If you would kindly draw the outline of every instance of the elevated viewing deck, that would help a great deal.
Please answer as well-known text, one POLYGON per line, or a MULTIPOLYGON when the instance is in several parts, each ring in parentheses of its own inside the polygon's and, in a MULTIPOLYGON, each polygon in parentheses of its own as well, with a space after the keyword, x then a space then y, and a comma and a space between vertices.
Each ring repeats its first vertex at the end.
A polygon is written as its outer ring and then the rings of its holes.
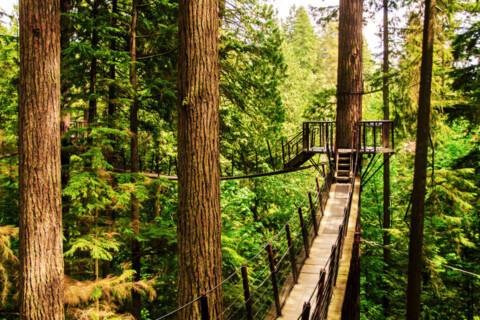
MULTIPOLYGON (((282 144, 282 155, 285 168, 294 168, 301 165, 310 159, 316 154, 325 154, 331 159, 335 152, 335 122, 331 121, 311 121, 303 123, 302 131, 300 132, 287 142, 282 144)), ((359 133, 358 141, 359 153, 364 154, 394 153, 394 130, 393 121, 387 120, 377 120, 373 121, 361 121, 358 125, 356 132, 359 133)), ((350 149, 353 154, 357 151, 355 147, 350 149)))

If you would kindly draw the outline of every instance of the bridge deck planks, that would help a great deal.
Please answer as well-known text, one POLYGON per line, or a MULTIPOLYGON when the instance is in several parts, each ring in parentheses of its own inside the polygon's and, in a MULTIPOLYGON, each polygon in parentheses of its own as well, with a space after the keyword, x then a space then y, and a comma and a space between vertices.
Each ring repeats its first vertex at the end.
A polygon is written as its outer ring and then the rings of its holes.
POLYGON ((336 285, 333 290, 333 294, 332 299, 329 305, 328 314, 328 320, 338 320, 342 318, 342 309, 346 290, 350 267, 353 246, 356 229, 356 222, 358 214, 360 191, 360 179, 358 176, 357 178, 353 195, 350 213, 348 228, 342 252, 342 256, 339 262, 339 268, 336 285))
MULTIPOLYGON (((282 309, 282 315, 279 319, 297 320, 302 311, 303 303, 309 299, 316 287, 319 277, 319 273, 321 269, 326 267, 327 260, 330 255, 332 245, 334 244, 338 234, 338 230, 343 218, 343 213, 347 203, 348 192, 351 185, 343 184, 333 184, 330 191, 330 196, 326 205, 325 213, 320 226, 318 235, 313 242, 310 251, 310 255, 305 262, 300 273, 298 282, 293 288, 282 309)), ((312 298, 312 303, 316 300, 312 298)))

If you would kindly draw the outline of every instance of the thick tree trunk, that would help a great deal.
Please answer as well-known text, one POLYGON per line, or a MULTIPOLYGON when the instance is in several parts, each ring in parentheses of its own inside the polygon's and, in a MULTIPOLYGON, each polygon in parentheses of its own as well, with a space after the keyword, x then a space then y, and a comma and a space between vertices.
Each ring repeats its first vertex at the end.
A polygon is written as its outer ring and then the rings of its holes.
MULTIPOLYGON (((179 191, 178 228, 179 274, 179 292, 178 303, 182 305, 203 294, 208 293, 208 305, 211 319, 222 319, 223 299, 223 292, 220 284, 222 276, 221 247, 220 183, 219 148, 219 59, 218 55, 219 31, 219 2, 215 0, 198 1, 194 0, 180 0, 179 13, 179 36, 180 42, 178 92, 178 163, 179 191)), ((199 319, 199 304, 194 303, 178 312, 178 319, 199 319)))
POLYGON ((87 120, 88 124, 92 124, 95 120, 97 115, 97 96, 96 98, 97 64, 96 51, 98 48, 98 44, 99 40, 98 35, 98 31, 96 27, 96 19, 98 15, 99 5, 99 0, 93 0, 92 7, 92 18, 93 22, 91 40, 91 44, 93 52, 90 64, 90 71, 89 78, 90 76, 89 93, 89 103, 87 115, 87 120))
POLYGON ((20 319, 64 319, 63 294, 63 259, 62 236, 60 137, 60 0, 37 1, 33 0, 20 0, 20 7, 20 135, 20 162, 19 166, 20 182, 20 259, 21 263, 20 276, 20 319))
POLYGON ((435 0, 425 0, 425 11, 423 37, 421 73, 419 97, 419 104, 417 126, 416 146, 413 187, 409 250, 408 280, 407 295, 407 319, 412 320, 420 319, 421 307, 421 276, 423 264, 423 240, 424 218, 424 211, 426 188, 426 179, 428 148, 428 144, 430 133, 431 88, 433 56, 434 34, 435 0))
MULTIPOLYGON (((137 53, 136 34, 138 14, 137 0, 133 0, 132 5, 132 9, 130 41, 130 54, 131 58, 130 71, 130 83, 132 87, 133 95, 133 99, 130 111, 131 150, 131 173, 139 172, 138 136, 138 109, 137 86, 137 72, 136 67, 137 53)), ((131 219, 134 236, 131 243, 132 257, 132 268, 136 271, 135 280, 140 280, 141 264, 141 249, 140 244, 136 237, 140 234, 140 211, 139 202, 135 195, 132 194, 131 201, 131 219)), ((141 297, 136 291, 132 291, 132 314, 137 319, 141 319, 141 297)))
MULTIPOLYGON (((390 204, 390 155, 385 152, 384 157, 383 193, 383 239, 384 277, 386 277, 390 260, 390 251, 389 247, 390 243, 390 238, 387 230, 391 227, 390 204)), ((388 13, 389 5, 389 0, 383 0, 383 91, 383 106, 384 120, 389 120, 390 116, 389 99, 389 71, 390 67, 389 62, 389 17, 388 13)), ((389 289, 385 281, 384 284, 383 309, 385 317, 389 314, 389 308, 390 302, 388 296, 389 289)), ((384 147, 389 147, 389 130, 385 126, 383 134, 383 143, 384 147)))
POLYGON ((362 72, 362 46, 363 42, 362 33, 363 0, 340 0, 339 31, 338 65, 337 78, 337 103, 336 126, 336 148, 352 148, 355 137, 356 124, 361 120, 362 108, 363 81, 362 72))

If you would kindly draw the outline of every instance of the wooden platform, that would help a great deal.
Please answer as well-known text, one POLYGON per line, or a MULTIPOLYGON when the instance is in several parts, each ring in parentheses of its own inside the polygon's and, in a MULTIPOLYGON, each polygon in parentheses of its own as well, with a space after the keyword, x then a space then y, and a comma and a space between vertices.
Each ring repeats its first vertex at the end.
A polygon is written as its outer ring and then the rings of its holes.
MULTIPOLYGON (((321 222, 318 235, 311 246, 309 258, 307 258, 301 270, 298 282, 293 288, 282 309, 282 315, 279 319, 297 320, 302 311, 303 303, 308 300, 314 291, 319 279, 319 273, 322 268, 326 268, 326 264, 331 251, 332 246, 337 238, 339 227, 342 222, 344 209, 347 204, 347 200, 350 184, 333 184, 330 191, 330 197, 327 203, 324 216, 321 222)), ((312 305, 312 309, 316 306, 312 305)))

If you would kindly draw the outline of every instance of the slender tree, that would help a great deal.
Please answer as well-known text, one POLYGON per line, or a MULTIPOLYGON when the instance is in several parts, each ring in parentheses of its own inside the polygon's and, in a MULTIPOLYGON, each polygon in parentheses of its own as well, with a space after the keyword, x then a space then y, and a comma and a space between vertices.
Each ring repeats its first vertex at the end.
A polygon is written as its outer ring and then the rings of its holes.
POLYGON ((92 15, 91 36, 92 56, 91 56, 89 76, 89 103, 87 115, 87 121, 90 125, 95 121, 97 114, 97 71, 98 62, 97 64, 96 50, 98 49, 99 38, 96 24, 96 20, 98 17, 100 4, 100 0, 93 0, 90 2, 92 9, 91 13, 92 15))
MULTIPOLYGON (((138 5, 137 0, 132 0, 132 7, 130 33, 130 83, 132 87, 133 97, 130 109, 130 123, 131 139, 130 143, 131 159, 131 172, 135 173, 139 171, 138 136, 138 100, 137 87, 138 83, 137 78, 137 44, 136 37, 138 14, 138 5)), ((131 220, 134 237, 133 237, 131 246, 132 254, 132 268, 136 271, 135 278, 136 281, 140 280, 141 264, 141 250, 140 243, 137 238, 140 231, 140 209, 139 202, 134 193, 131 197, 131 220)), ((132 296, 132 314, 137 319, 141 319, 141 296, 133 289, 132 296)))
POLYGON ((408 275, 407 298, 407 319, 412 320, 420 319, 421 307, 421 277, 423 262, 423 241, 424 219, 428 146, 430 131, 431 88, 433 57, 434 35, 435 7, 436 0, 425 0, 425 7, 423 33, 422 54, 419 96, 419 104, 417 122, 416 147, 414 170, 411 222, 410 229, 408 275))
POLYGON ((63 282, 64 272, 63 267, 60 150, 60 0, 21 0, 20 5, 20 129, 20 162, 19 166, 20 184, 20 259, 21 263, 20 294, 20 319, 64 319, 63 294, 63 282))
POLYGON ((363 41, 362 34, 363 0, 340 0, 339 15, 339 39, 338 60, 337 83, 337 103, 336 126, 336 148, 352 148, 355 136, 354 133, 357 123, 361 120, 362 108, 363 81, 362 70, 362 45, 363 41))
MULTIPOLYGON (((221 282, 222 265, 221 258, 221 237, 219 145, 219 22, 219 2, 215 0, 179 0, 179 34, 178 105, 178 168, 179 186, 178 229, 179 275, 179 294, 178 301, 181 306, 208 291, 208 303, 211 319, 222 319, 223 297, 221 282)), ((199 304, 192 304, 178 312, 178 319, 199 319, 199 304)))
MULTIPOLYGON (((110 127, 113 127, 114 123, 114 120, 116 112, 116 106, 117 90, 115 82, 116 76, 116 66, 114 60, 109 67, 109 73, 110 83, 108 87, 108 105, 107 109, 108 113, 108 122, 110 127)), ((112 0, 111 23, 112 28, 117 28, 118 1, 119 0, 112 0)), ((113 35, 110 41, 110 50, 114 53, 117 49, 117 44, 116 37, 117 36, 113 35)))
MULTIPOLYGON (((388 153, 384 153, 383 192, 383 247, 384 269, 384 277, 386 274, 390 259, 390 251, 389 247, 390 243, 390 238, 387 230, 391 227, 390 204, 390 156, 388 153)), ((389 57, 390 53, 389 46, 389 0, 383 0, 383 63, 382 67, 383 71, 383 110, 384 120, 389 120, 390 116, 389 97, 389 74, 390 66, 389 57)), ((388 289, 386 282, 384 282, 384 288, 383 305, 384 315, 387 316, 389 308, 388 289)), ((389 147, 389 131, 387 127, 384 127, 383 138, 383 143, 384 147, 389 147)))

